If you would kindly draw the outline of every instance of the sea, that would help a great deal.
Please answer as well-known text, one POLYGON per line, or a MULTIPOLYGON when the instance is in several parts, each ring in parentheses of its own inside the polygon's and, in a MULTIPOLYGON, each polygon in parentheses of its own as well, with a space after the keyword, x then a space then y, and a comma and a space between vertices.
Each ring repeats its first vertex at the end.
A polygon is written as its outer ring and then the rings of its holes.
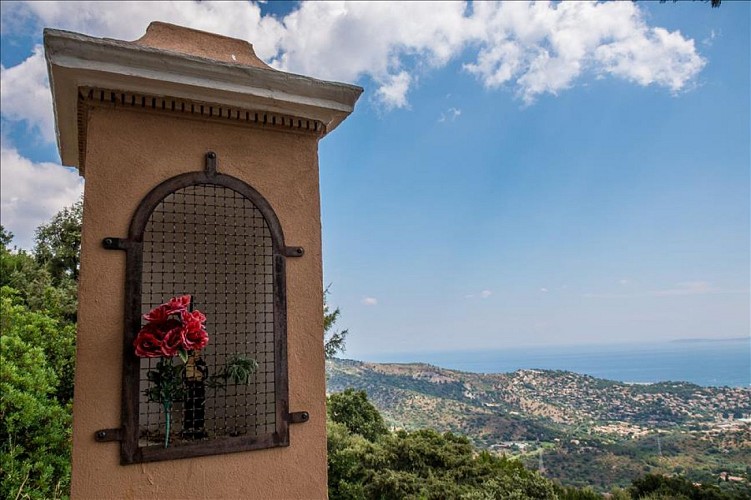
POLYGON ((566 370, 605 379, 631 383, 649 383, 669 381, 683 381, 709 387, 751 387, 751 337, 717 340, 682 340, 654 343, 528 347, 516 347, 507 349, 401 353, 370 356, 366 361, 401 363, 422 362, 449 369, 479 373, 504 373, 524 369, 566 370))

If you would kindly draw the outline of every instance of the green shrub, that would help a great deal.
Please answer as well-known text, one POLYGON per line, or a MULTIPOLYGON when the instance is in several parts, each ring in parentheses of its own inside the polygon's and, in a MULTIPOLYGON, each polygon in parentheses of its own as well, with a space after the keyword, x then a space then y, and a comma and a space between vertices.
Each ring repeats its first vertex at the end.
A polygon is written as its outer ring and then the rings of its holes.
POLYGON ((7 286, 0 289, 0 422, 0 498, 65 498, 69 487, 71 418, 70 398, 72 394, 72 383, 75 329, 71 325, 61 326, 59 321, 42 313, 29 311, 27 307, 21 304, 17 292, 7 286))
POLYGON ((330 420, 328 424, 329 494, 330 499, 444 499, 448 498, 479 499, 557 499, 553 484, 536 473, 525 469, 520 462, 492 455, 487 452, 478 452, 467 438, 449 433, 442 434, 430 429, 409 432, 403 431, 387 432, 381 417, 368 401, 364 392, 350 390, 329 397, 330 420))
POLYGON ((356 391, 352 389, 348 389, 343 392, 331 395, 327 401, 328 416, 333 421, 345 425, 350 432, 361 435, 367 440, 374 441, 388 432, 382 417, 376 408, 367 400, 367 394, 363 391, 356 391))

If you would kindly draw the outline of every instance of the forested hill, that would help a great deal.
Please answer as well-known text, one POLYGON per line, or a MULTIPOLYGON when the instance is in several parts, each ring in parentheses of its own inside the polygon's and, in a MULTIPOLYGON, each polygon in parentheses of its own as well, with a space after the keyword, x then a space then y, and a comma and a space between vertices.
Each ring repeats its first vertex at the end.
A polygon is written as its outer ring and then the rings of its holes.
MULTIPOLYGON (((329 390, 335 392, 350 387, 366 390, 369 395, 394 423, 407 426, 433 422, 450 425, 463 421, 461 428, 467 429, 468 419, 476 424, 500 416, 510 417, 515 415, 538 418, 550 424, 579 425, 586 423, 605 423, 619 422, 633 426, 662 427, 711 422, 730 416, 739 418, 751 416, 751 388, 707 388, 684 382, 665 382, 653 384, 627 384, 564 371, 524 370, 501 374, 479 374, 455 371, 424 364, 381 364, 344 360, 333 360, 328 364, 329 390), (436 417, 436 409, 441 412, 442 418, 436 417)), ((502 436, 511 439, 519 436, 502 436)))
POLYGON ((500 374, 477 374, 445 369, 425 364, 383 364, 334 359, 327 364, 328 392, 334 393, 350 387, 363 390, 391 426, 408 429, 429 428, 466 435, 478 446, 505 453, 517 454, 532 467, 539 467, 539 453, 543 454, 548 475, 569 484, 604 486, 624 483, 646 471, 670 473, 680 470, 697 479, 714 481, 723 470, 743 475, 747 483, 750 472, 743 464, 751 462, 751 424, 743 420, 751 417, 751 388, 707 388, 684 382, 665 382, 653 384, 627 384, 564 371, 526 370, 500 374), (592 480, 587 481, 576 472, 577 462, 592 480))

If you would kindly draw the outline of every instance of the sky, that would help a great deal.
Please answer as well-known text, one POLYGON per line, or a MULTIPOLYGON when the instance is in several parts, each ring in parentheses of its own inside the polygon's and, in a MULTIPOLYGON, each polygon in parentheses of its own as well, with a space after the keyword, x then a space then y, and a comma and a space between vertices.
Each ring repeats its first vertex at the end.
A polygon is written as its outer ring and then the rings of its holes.
POLYGON ((351 117, 320 143, 324 271, 330 303, 343 311, 338 326, 349 329, 347 357, 386 360, 390 354, 503 348, 525 346, 660 341, 687 338, 723 338, 749 336, 750 92, 750 47, 751 3, 725 1, 717 10, 702 2, 523 3, 235 2, 2 2, 2 97, 1 222, 22 249, 33 246, 33 229, 79 197, 85 184, 75 171, 61 166, 56 146, 51 100, 41 44, 44 26, 130 41, 141 36, 152 19, 171 22, 249 40, 260 57, 277 69, 364 86, 365 91, 351 117))

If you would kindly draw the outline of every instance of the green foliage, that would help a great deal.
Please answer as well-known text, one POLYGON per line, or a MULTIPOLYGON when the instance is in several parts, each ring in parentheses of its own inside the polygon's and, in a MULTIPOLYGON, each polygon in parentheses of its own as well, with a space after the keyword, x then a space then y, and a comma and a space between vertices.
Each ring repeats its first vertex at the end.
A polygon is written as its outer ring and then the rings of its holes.
POLYGON ((21 300, 30 310, 40 312, 67 323, 75 323, 77 306, 77 283, 73 278, 64 276, 55 281, 47 265, 39 262, 37 258, 23 250, 7 248, 13 235, 0 227, 1 234, 0 259, 0 286, 9 286, 16 290, 21 300))
MULTIPOLYGON (((588 487, 580 489, 574 487, 555 484, 554 488, 559 500, 601 500, 604 496, 588 487)), ((630 495, 626 494, 625 499, 630 499, 630 495)))
POLYGON ((363 457, 370 455, 374 452, 374 444, 358 434, 354 434, 343 424, 328 420, 327 428, 328 473, 329 499, 360 499, 365 498, 365 485, 363 481, 365 474, 365 469, 363 463, 363 457))
POLYGON ((173 364, 172 358, 167 358, 161 357, 154 370, 147 371, 147 378, 150 383, 149 387, 143 391, 149 401, 163 404, 166 408, 171 407, 173 402, 180 401, 184 398, 185 389, 183 383, 183 375, 185 368, 185 364, 173 364))
POLYGON ((41 313, 31 311, 21 303, 18 292, 6 286, 0 289, 0 419, 0 498, 54 498, 64 496, 69 484, 70 458, 70 400, 72 393, 75 330, 73 326, 62 326, 58 320, 41 313))
POLYGON ((431 430, 392 433, 373 443, 355 435, 347 435, 343 426, 337 429, 335 423, 330 440, 330 498, 424 498, 428 499, 459 498, 489 498, 508 499, 556 498, 551 483, 538 475, 525 469, 517 462, 477 452, 466 439, 449 433, 441 434, 431 430))
POLYGON ((146 376, 151 385, 143 391, 149 401, 159 403, 162 407, 165 417, 165 435, 164 448, 169 446, 171 430, 171 412, 174 402, 183 400, 185 396, 185 388, 183 382, 183 375, 185 372, 185 364, 179 364, 177 365, 173 364, 172 358, 161 357, 154 370, 149 370, 146 376))
MULTIPOLYGON (((520 461, 494 455, 474 448, 468 439, 448 432, 443 434, 430 429, 391 432, 383 431, 374 436, 363 430, 380 421, 377 410, 370 404, 364 392, 349 389, 329 397, 328 447, 329 459, 329 496, 333 499, 384 499, 388 498, 427 499, 459 498, 464 499, 520 499, 598 500, 605 497, 593 489, 558 485, 523 467, 520 461)), ((685 478, 649 474, 634 481, 629 489, 613 489, 608 496, 614 500, 683 500, 738 500, 749 497, 742 486, 723 489, 726 484, 697 486, 685 478)))
POLYGON ((241 385, 249 385, 251 375, 256 372, 258 365, 256 360, 243 356, 238 356, 233 358, 228 362, 226 370, 229 381, 230 379, 234 384, 241 385))
POLYGON ((705 484, 699 485, 695 485, 690 481, 682 477, 670 477, 657 474, 648 474, 640 478, 634 480, 629 490, 633 498, 643 499, 652 498, 656 499, 699 500, 731 500, 735 498, 744 498, 727 492, 723 492, 718 486, 705 484))
POLYGON ((249 385, 251 375, 255 373, 259 365, 256 360, 243 355, 231 358, 220 372, 214 375, 210 375, 205 382, 207 387, 214 389, 225 389, 229 380, 236 385, 249 385))
POLYGON ((631 496, 626 489, 619 488, 616 487, 611 490, 609 494, 609 500, 631 500, 631 496))
MULTIPOLYGON (((374 364, 333 358, 327 362, 327 388, 331 392, 352 388, 367 391, 369 400, 381 411, 389 424, 411 430, 428 427, 467 435, 476 446, 499 450, 515 455, 530 469, 538 469, 539 452, 542 448, 546 475, 566 485, 579 488, 590 487, 601 493, 616 487, 627 488, 634 479, 646 473, 680 474, 693 482, 715 483, 721 470, 745 479, 749 477, 748 430, 741 427, 726 430, 709 440, 706 431, 717 426, 716 418, 722 411, 748 413, 751 409, 748 389, 701 387, 682 382, 667 382, 642 386, 609 381, 562 371, 531 371, 506 374, 473 374, 422 364, 374 364), (657 432, 620 434, 600 429, 601 424, 618 422, 634 424, 643 430, 660 430, 662 458, 658 456, 657 432), (559 408, 566 417, 564 422, 552 420, 559 408), (535 410, 528 405, 532 401, 540 404, 535 410), (690 414, 690 424, 679 424, 690 414)), ((723 481, 719 486, 723 492, 742 491, 751 499, 751 486, 745 481, 723 481)))
POLYGON ((394 498, 435 499, 454 498, 477 499, 557 499, 552 482, 524 468, 520 462, 477 451, 467 438, 448 433, 441 434, 429 428, 412 432, 400 431, 391 433, 383 429, 373 435, 362 431, 383 421, 366 398, 364 392, 350 390, 330 396, 329 404, 331 419, 328 423, 329 481, 329 497, 333 499, 394 498), (365 424, 357 418, 357 412, 366 412, 365 424), (336 409, 331 412, 332 402, 336 409))
POLYGON ((9 247, 13 235, 0 226, 0 420, 0 498, 65 498, 69 487, 70 461, 71 407, 75 354, 75 328, 77 301, 78 252, 80 248, 81 202, 72 207, 64 209, 49 224, 38 228, 35 253, 9 247))
POLYGON ((13 234, 5 229, 1 224, 0 226, 0 244, 3 248, 7 248, 10 244, 11 243, 13 238, 13 234))
POLYGON ((376 408, 368 401, 365 391, 356 391, 352 389, 348 389, 343 392, 331 395, 327 401, 327 409, 329 418, 334 422, 342 424, 352 433, 357 434, 370 441, 374 441, 388 433, 384 420, 376 408))
POLYGON ((34 251, 36 260, 48 269, 55 284, 59 284, 66 279, 77 280, 79 269, 83 204, 81 199, 73 205, 65 208, 56 214, 50 222, 37 228, 36 235, 36 245, 34 251))
POLYGON ((323 306, 324 318, 324 350, 326 359, 332 358, 338 353, 345 352, 345 343, 348 333, 348 329, 336 331, 332 330, 341 313, 338 307, 332 311, 327 303, 326 298, 329 293, 329 286, 324 291, 324 302, 323 306))

